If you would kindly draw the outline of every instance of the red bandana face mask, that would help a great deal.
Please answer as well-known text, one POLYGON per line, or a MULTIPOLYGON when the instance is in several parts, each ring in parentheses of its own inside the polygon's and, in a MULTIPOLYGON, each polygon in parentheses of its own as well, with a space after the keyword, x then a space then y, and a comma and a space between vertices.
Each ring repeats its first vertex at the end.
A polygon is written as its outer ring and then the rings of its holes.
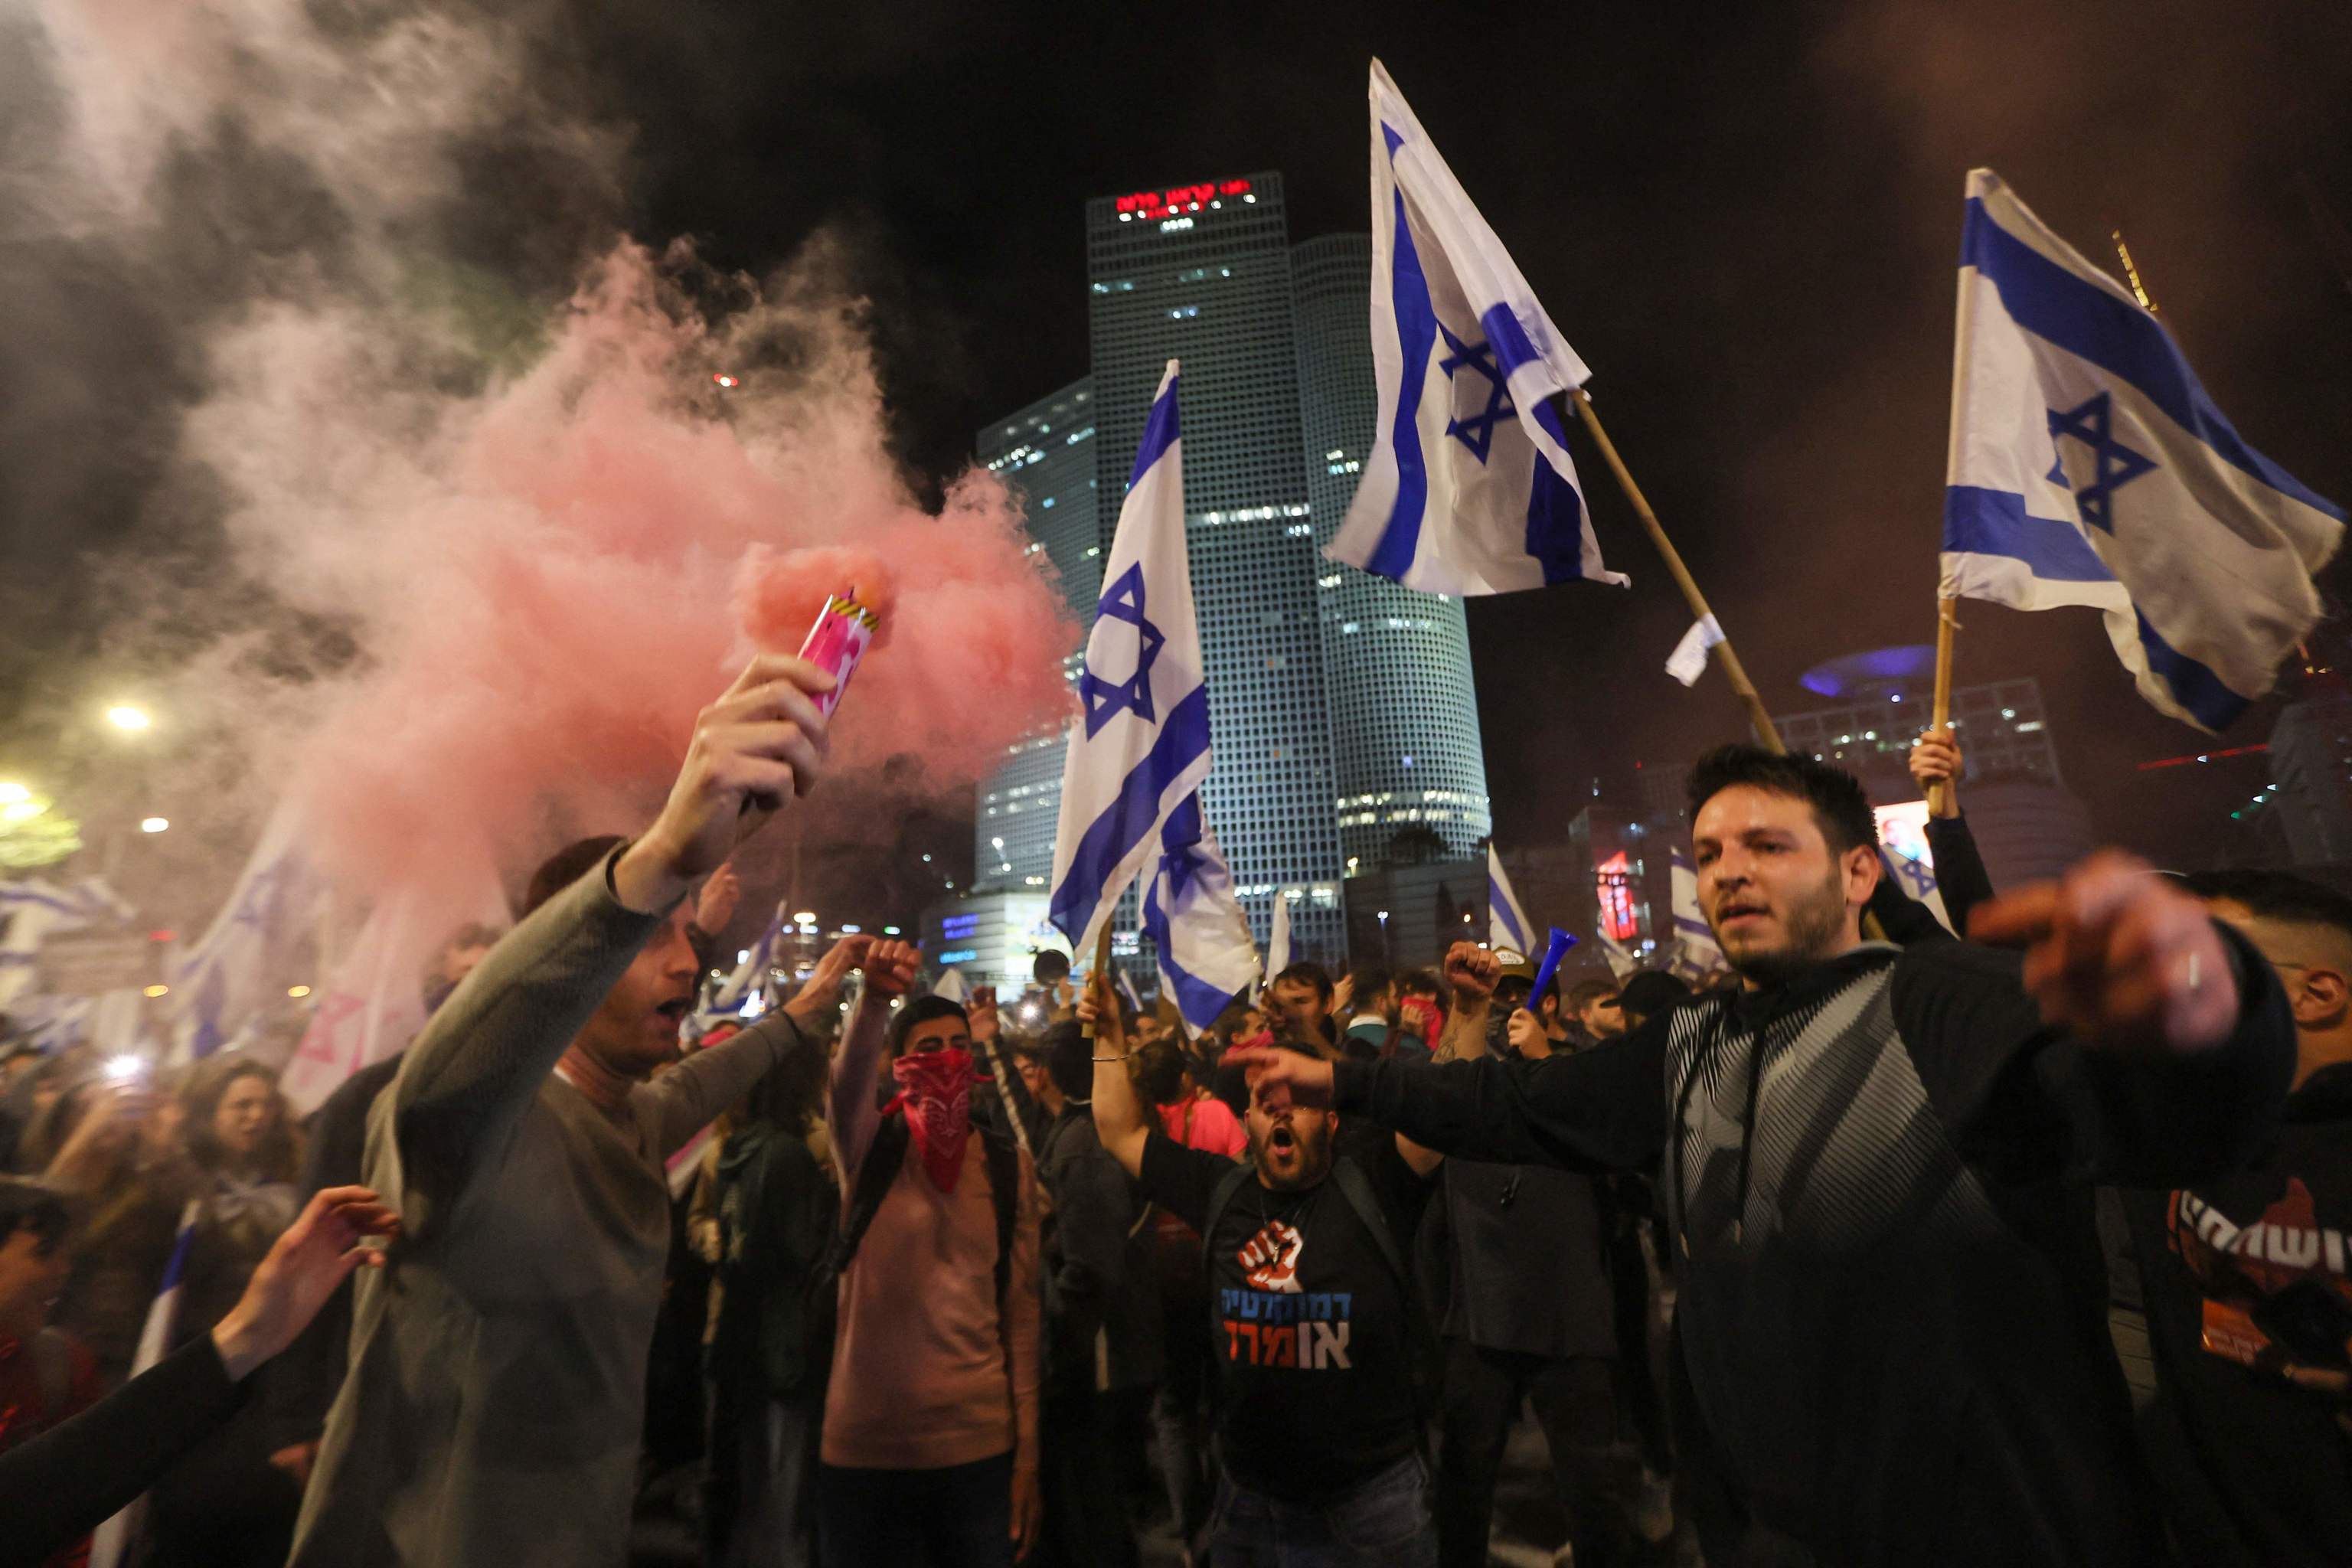
POLYGON ((973 1058, 967 1049, 950 1047, 936 1051, 911 1053, 897 1060, 892 1070, 900 1089, 885 1111, 904 1109, 919 1158, 933 1184, 944 1194, 952 1194, 962 1168, 965 1142, 970 1131, 970 1100, 975 1078, 973 1058))

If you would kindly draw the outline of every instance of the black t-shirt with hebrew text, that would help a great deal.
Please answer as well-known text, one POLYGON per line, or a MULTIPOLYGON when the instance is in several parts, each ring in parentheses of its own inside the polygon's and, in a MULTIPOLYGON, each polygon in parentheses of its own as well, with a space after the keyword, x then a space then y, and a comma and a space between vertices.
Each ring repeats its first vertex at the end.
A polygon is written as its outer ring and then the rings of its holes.
MULTIPOLYGON (((1239 1485, 1288 1500, 1317 1500, 1346 1492, 1415 1450, 1418 1436, 1403 1297, 1375 1240, 1341 1191, 1329 1180, 1304 1192, 1271 1192, 1253 1176, 1241 1184, 1219 1218, 1207 1247, 1212 1353, 1220 1369, 1215 1415, 1223 1464, 1239 1485)), ((1139 1172, 1145 1194, 1199 1229, 1219 1180, 1235 1168, 1226 1158, 1181 1146, 1155 1131, 1149 1137, 1139 1172)))

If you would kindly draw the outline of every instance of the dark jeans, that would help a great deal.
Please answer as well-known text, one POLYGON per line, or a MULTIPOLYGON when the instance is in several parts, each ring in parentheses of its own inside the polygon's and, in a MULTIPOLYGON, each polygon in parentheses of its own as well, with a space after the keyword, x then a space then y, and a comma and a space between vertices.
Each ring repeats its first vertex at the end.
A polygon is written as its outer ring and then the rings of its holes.
POLYGON ((719 1390, 709 1449, 709 1502, 706 1513, 706 1560, 720 1568, 808 1568, 815 1560, 813 1490, 823 1412, 823 1395, 777 1399, 747 1377, 742 1387, 719 1390))
POLYGON ((1208 1514, 1211 1493, 1204 1436, 1208 1429, 1208 1396, 1214 1371, 1207 1327, 1207 1298, 1202 1294, 1172 1293, 1164 1311, 1164 1377, 1153 1399, 1151 1414, 1159 1461, 1178 1536, 1188 1549, 1196 1549, 1208 1514))
POLYGON ((1008 1568, 1014 1557, 1010 1535, 1012 1458, 1010 1452, 989 1459, 938 1469, 888 1470, 820 1466, 817 1488, 819 1557, 824 1568, 1008 1568))
POLYGON ((1569 1517, 1577 1568, 1612 1568, 1629 1555, 1632 1529, 1623 1489, 1617 1484, 1612 1449, 1615 1429, 1612 1362, 1596 1358, 1552 1359, 1476 1347, 1459 1338, 1448 1338, 1441 1415, 1441 1447, 1436 1492, 1436 1516, 1444 1568, 1485 1568, 1498 1467, 1522 1400, 1530 1400, 1546 1436, 1554 1472, 1569 1517))
POLYGON ((1041 1405, 1042 1486, 1045 1509, 1043 1568, 1131 1568, 1138 1561, 1138 1543, 1129 1504, 1127 1478, 1120 1472, 1120 1444, 1132 1416, 1149 1397, 1149 1389, 1104 1392, 1085 1389, 1045 1393, 1041 1405))
POLYGON ((1429 1509, 1427 1471, 1418 1456, 1408 1456, 1346 1495, 1318 1505, 1287 1503, 1236 1484, 1228 1474, 1221 1479, 1210 1534, 1213 1568, 1436 1568, 1437 1541, 1429 1509))

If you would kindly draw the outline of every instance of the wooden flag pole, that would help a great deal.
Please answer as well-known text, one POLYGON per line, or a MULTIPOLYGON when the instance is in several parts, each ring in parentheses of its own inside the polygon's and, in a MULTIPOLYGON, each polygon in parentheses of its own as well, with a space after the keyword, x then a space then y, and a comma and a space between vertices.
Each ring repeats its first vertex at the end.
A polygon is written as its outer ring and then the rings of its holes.
MULTIPOLYGON (((1116 994, 1107 982, 1111 963, 1112 933, 1113 920, 1106 917, 1095 945, 1092 969, 1087 979, 1087 988, 1092 989, 1099 982, 1104 987, 1097 998, 1097 1005, 1106 1001, 1115 1007, 1118 1004, 1116 994)), ((1096 1025, 1089 1020, 1082 1025, 1082 1037, 1090 1041, 1097 1037, 1096 1025)))
MULTIPOLYGON (((1604 429, 1587 394, 1580 387, 1570 390, 1570 397, 1643 527, 1685 598, 1695 620, 1705 621, 1711 614, 1706 602, 1604 429)), ((1748 712, 1750 725, 1760 745, 1775 754, 1785 754, 1786 749, 1760 698, 1749 679, 1727 636, 1714 649, 1737 696, 1748 712)))
MULTIPOLYGON (((1936 666, 1930 729, 1938 732, 1948 729, 1955 637, 1958 625, 1956 617, 1957 599, 1943 596, 1938 601, 1938 623, 1936 666)), ((1931 816, 1944 816, 1950 800, 1951 784, 1948 782, 1931 786, 1927 799, 1931 816)))

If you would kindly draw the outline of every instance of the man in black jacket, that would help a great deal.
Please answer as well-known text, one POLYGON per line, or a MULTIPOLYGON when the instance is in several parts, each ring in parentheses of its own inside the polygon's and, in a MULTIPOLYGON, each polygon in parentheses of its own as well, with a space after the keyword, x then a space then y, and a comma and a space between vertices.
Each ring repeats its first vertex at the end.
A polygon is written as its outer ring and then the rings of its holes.
POLYGON ((2032 945, 2024 961, 1947 941, 1896 951, 1862 942, 1858 921, 1881 874, 1869 805, 1851 774, 1808 760, 1727 746, 1700 760, 1690 783, 1700 903, 1744 989, 1681 1003, 1626 1040, 1535 1069, 1495 1060, 1417 1068, 1265 1056, 1258 1089, 1371 1115, 1428 1147, 1473 1158, 1658 1171, 1680 1286, 1676 1403, 1695 1510, 1711 1563, 2138 1565, 2159 1549, 2105 1326, 2089 1182, 2189 1183, 2238 1166, 2270 1134, 2293 1068, 2293 1037, 2281 991, 2256 953, 2177 889, 2115 854, 1979 913, 1979 933, 2032 945))

